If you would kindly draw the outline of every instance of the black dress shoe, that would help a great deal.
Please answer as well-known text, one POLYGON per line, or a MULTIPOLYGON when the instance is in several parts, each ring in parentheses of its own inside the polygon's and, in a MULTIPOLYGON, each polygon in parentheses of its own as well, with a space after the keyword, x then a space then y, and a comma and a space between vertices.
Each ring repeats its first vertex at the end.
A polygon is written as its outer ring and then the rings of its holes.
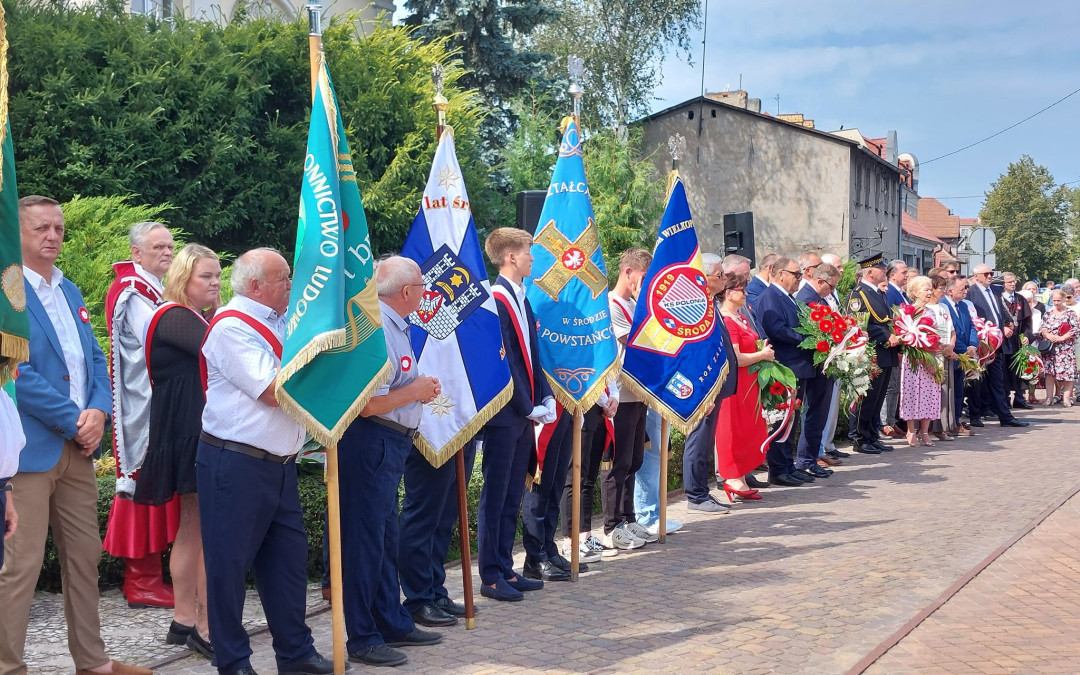
POLYGON ((1017 397, 1013 403, 1013 408, 1020 409, 1033 409, 1033 406, 1026 401, 1022 398, 1017 397))
POLYGON ((430 631, 426 631, 414 628, 411 632, 394 640, 386 642, 386 646, 393 648, 412 646, 428 646, 437 644, 441 642, 443 638, 441 633, 430 631))
POLYGON ((997 413, 993 412, 987 412, 983 414, 983 417, 987 419, 994 420, 998 419, 998 417, 997 413))
POLYGON ((167 636, 167 643, 175 645, 185 645, 189 634, 194 630, 194 626, 186 626, 175 621, 172 621, 167 636))
POLYGON ((801 480, 805 483, 815 482, 816 479, 814 475, 807 470, 797 469, 794 473, 794 477, 801 480))
MULTIPOLYGON (((571 573, 571 562, 560 554, 549 555, 548 560, 558 568, 568 573, 571 573)), ((588 564, 579 560, 579 573, 583 573, 589 571, 588 564)))
POLYGON ((1001 422, 1001 427, 1027 427, 1031 424, 1029 422, 1013 418, 1008 420, 1001 422))
MULTIPOLYGON (((569 581, 571 576, 569 572, 562 569, 549 560, 541 561, 526 560, 523 567, 523 576, 529 579, 539 580, 551 582, 558 581, 569 581)), ((522 587, 517 590, 525 590, 522 587)))
POLYGON ((891 452, 892 448, 879 440, 874 440, 876 441, 871 442, 871 445, 882 452, 891 452))
POLYGON ((881 450, 871 444, 864 443, 855 447, 856 451, 860 453, 867 454, 872 454, 876 455, 881 454, 881 450))
POLYGON ((771 476, 769 478, 769 483, 773 485, 777 485, 793 487, 798 487, 804 485, 803 481, 789 474, 783 474, 785 475, 771 476))
POLYGON ((752 474, 748 474, 745 478, 745 482, 747 483, 748 487, 755 489, 760 489, 764 488, 769 487, 770 483, 766 481, 762 481, 758 479, 752 474))
MULTIPOLYGON (((278 670, 279 675, 330 675, 334 673, 334 666, 333 661, 325 658, 316 652, 305 661, 291 663, 291 664, 280 666, 278 670)), ((346 670, 351 669, 347 667, 346 670)))
MULTIPOLYGON (((442 597, 433 602, 436 607, 447 614, 457 617, 464 617, 466 613, 466 609, 464 604, 454 602, 448 597, 442 597)), ((478 613, 477 607, 474 607, 474 614, 478 613)))
POLYGON ((348 660, 372 666, 397 666, 406 663, 408 659, 404 653, 390 647, 385 644, 377 644, 362 648, 355 652, 349 653, 348 660))
POLYGON ((985 426, 981 419, 977 417, 970 419, 969 426, 972 427, 980 427, 980 428, 985 426))
POLYGON ((458 623, 457 617, 446 612, 432 604, 426 604, 411 614, 414 623, 419 625, 431 627, 446 627, 454 625, 458 623))
POLYGON ((210 641, 203 639, 194 626, 186 638, 185 644, 187 648, 200 654, 206 658, 212 660, 216 654, 210 641))
POLYGON ((816 465, 812 465, 801 470, 817 478, 827 478, 832 475, 833 471, 825 469, 816 465))
POLYGON ((841 459, 846 458, 851 456, 850 454, 842 451, 836 450, 830 450, 826 451, 826 455, 833 458, 837 459, 841 459))

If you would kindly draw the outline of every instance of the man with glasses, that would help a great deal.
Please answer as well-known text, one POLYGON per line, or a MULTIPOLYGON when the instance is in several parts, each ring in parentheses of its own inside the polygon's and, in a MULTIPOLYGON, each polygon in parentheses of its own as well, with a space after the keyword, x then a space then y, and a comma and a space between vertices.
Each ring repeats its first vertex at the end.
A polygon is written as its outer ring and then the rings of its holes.
POLYGON ((799 285, 800 291, 809 284, 815 269, 822 263, 822 259, 817 253, 811 252, 805 252, 798 255, 797 259, 802 275, 799 285))
MULTIPOLYGON (((1000 291, 991 287, 992 271, 987 264, 979 264, 974 269, 973 280, 968 299, 975 308, 978 316, 1001 328, 1006 340, 1013 336, 1015 327, 1003 304, 1000 291)), ((1004 372, 1006 356, 1003 342, 997 351, 994 359, 987 367, 981 387, 981 393, 984 405, 997 412, 999 423, 1004 427, 1027 427, 1030 423, 1015 419, 1010 410, 1005 390, 1005 376, 1004 372)), ((984 426, 980 418, 983 411, 974 400, 969 400, 969 415, 972 426, 984 426)))
MULTIPOLYGON (((825 375, 820 367, 814 367, 814 375, 802 384, 804 397, 803 420, 802 430, 797 447, 796 468, 819 478, 831 476, 832 470, 818 463, 825 428, 828 422, 835 381, 825 375)), ((834 290, 840 276, 839 269, 829 264, 819 262, 815 267, 809 280, 797 294, 796 299, 807 304, 824 302, 834 290)))
MULTIPOLYGON (((813 365, 811 352, 799 346, 805 337, 794 331, 799 325, 799 304, 794 296, 802 276, 802 269, 796 261, 786 257, 780 257, 775 261, 771 285, 759 297, 756 314, 764 335, 773 346, 777 361, 790 368, 799 381, 798 397, 803 397, 805 381, 815 378, 816 373, 813 365)), ((769 472, 769 482, 775 485, 798 486, 816 479, 810 471, 797 471, 793 460, 790 440, 771 442, 766 456, 769 472)), ((817 431, 820 442, 820 426, 817 431)))
POLYGON ((863 273, 860 283, 854 288, 848 298, 847 310, 852 314, 868 314, 867 332, 869 339, 875 347, 880 374, 872 380, 867 394, 859 401, 855 413, 857 421, 854 437, 856 451, 867 454, 878 454, 892 449, 880 441, 879 425, 887 388, 893 372, 899 364, 899 338, 893 333, 891 308, 884 292, 878 287, 885 282, 887 265, 882 254, 875 254, 859 262, 863 273))

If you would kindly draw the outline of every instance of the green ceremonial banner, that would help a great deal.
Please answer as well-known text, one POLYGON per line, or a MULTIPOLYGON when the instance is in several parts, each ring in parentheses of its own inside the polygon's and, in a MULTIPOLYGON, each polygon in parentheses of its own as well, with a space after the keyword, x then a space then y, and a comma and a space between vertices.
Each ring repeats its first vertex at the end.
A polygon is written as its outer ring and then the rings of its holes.
POLYGON ((280 372, 277 381, 278 402, 285 411, 299 421, 322 445, 334 446, 377 389, 389 378, 390 373, 374 276, 374 265, 366 218, 329 73, 324 60, 320 64, 303 173, 292 291, 280 372))
POLYGON ((0 4, 0 139, 2 147, 2 162, 0 166, 0 371, 0 387, 13 378, 15 367, 18 363, 29 360, 28 340, 29 334, 25 289, 23 280, 16 180, 13 151, 8 120, 8 87, 6 26, 3 8, 0 4))

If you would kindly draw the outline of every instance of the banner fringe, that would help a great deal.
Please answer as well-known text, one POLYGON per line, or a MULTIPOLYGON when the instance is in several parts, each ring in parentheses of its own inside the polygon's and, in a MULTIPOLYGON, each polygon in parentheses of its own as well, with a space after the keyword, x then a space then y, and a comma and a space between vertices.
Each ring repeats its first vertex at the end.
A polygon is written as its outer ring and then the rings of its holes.
POLYGON ((314 337, 290 359, 288 363, 282 365, 276 379, 276 387, 279 391, 284 383, 285 383, 323 352, 344 347, 347 341, 347 335, 344 327, 320 334, 314 337))
POLYGON ((579 410, 584 414, 596 403, 611 379, 616 378, 616 371, 622 368, 617 362, 612 362, 596 379, 584 396, 579 400, 573 398, 571 394, 564 389, 550 373, 544 371, 554 396, 570 414, 574 414, 579 410))
POLYGON ((648 407, 654 410, 685 436, 692 432, 706 415, 707 403, 714 402, 719 391, 729 374, 729 364, 725 361, 717 380, 690 417, 684 419, 677 413, 664 404, 652 391, 624 372, 620 372, 619 381, 620 387, 625 387, 645 402, 648 407))
POLYGON ((374 395, 374 392, 390 379, 392 369, 388 360, 344 413, 334 428, 328 429, 303 407, 279 384, 276 391, 280 408, 304 427, 313 438, 325 447, 338 444, 343 434, 374 395))
POLYGON ((497 413, 509 402, 513 394, 513 382, 511 378, 504 390, 489 401, 473 418, 470 422, 455 434, 442 448, 437 450, 423 435, 417 435, 413 440, 414 446, 429 463, 435 468, 439 468, 455 455, 458 450, 473 436, 497 413))

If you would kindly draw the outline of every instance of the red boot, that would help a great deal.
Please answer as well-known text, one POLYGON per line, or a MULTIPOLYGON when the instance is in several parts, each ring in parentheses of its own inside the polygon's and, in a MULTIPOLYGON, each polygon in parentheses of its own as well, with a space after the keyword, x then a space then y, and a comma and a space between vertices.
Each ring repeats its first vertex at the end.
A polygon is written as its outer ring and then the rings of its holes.
POLYGON ((170 608, 174 607, 174 594, 171 586, 165 584, 163 577, 161 553, 154 553, 143 558, 137 559, 125 558, 125 572, 123 588, 123 594, 127 600, 130 608, 144 608, 148 606, 170 608))

